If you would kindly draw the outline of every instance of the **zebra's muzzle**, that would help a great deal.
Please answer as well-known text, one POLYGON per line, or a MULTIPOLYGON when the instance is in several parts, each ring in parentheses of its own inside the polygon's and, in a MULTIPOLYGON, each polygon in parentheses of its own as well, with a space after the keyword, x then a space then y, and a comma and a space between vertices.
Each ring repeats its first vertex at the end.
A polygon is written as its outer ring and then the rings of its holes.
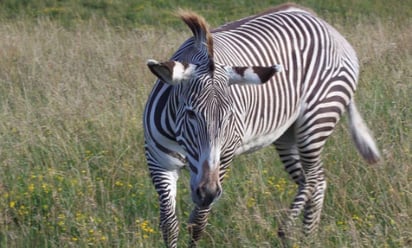
POLYGON ((192 199, 195 204, 199 207, 207 207, 211 205, 214 201, 220 197, 222 190, 219 178, 219 164, 212 170, 209 165, 209 164, 206 160, 202 166, 202 171, 198 172, 203 174, 201 174, 200 180, 197 185, 192 185, 192 199))
POLYGON ((221 194, 221 189, 220 185, 204 185, 197 188, 194 193, 195 197, 193 197, 193 200, 197 206, 202 207, 207 207, 211 205, 216 199, 218 199, 221 194))

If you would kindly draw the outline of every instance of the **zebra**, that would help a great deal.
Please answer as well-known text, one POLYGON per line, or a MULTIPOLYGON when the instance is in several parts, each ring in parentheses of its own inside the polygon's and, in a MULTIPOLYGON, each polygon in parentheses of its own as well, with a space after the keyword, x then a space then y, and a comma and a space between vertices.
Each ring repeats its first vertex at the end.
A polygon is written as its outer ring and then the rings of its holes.
POLYGON ((160 226, 166 247, 177 247, 179 224, 176 215, 176 183, 183 168, 190 170, 191 197, 195 206, 189 217, 188 227, 190 234, 189 247, 195 247, 206 226, 212 205, 222 195, 222 182, 229 166, 236 155, 253 151, 274 144, 286 171, 297 185, 297 193, 284 220, 279 226, 278 235, 282 240, 286 239, 295 220, 303 211, 303 231, 308 235, 315 231, 319 223, 326 187, 325 174, 320 156, 327 138, 331 135, 342 114, 347 110, 351 135, 358 151, 369 164, 379 162, 380 154, 372 135, 356 107, 354 98, 359 72, 358 60, 354 49, 335 29, 310 10, 294 4, 284 4, 261 13, 232 22, 211 30, 203 17, 191 11, 179 9, 178 14, 191 30, 194 36, 186 40, 168 61, 162 63, 150 58, 147 62, 147 66, 157 79, 145 107, 143 119, 145 143, 145 153, 151 178, 158 195, 160 210, 160 226))

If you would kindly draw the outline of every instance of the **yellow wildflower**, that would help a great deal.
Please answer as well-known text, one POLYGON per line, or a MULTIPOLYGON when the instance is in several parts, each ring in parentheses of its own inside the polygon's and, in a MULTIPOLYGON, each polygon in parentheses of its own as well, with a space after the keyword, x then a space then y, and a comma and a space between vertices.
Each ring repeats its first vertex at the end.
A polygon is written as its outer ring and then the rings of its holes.
POLYGON ((247 199, 246 205, 248 208, 252 208, 256 203, 256 200, 252 197, 251 197, 247 199))
POLYGON ((31 192, 33 192, 35 188, 34 185, 35 184, 30 184, 28 187, 28 191, 31 192))
POLYGON ((41 187, 42 187, 42 188, 45 193, 49 193, 50 191, 50 189, 48 185, 49 184, 43 183, 41 187))

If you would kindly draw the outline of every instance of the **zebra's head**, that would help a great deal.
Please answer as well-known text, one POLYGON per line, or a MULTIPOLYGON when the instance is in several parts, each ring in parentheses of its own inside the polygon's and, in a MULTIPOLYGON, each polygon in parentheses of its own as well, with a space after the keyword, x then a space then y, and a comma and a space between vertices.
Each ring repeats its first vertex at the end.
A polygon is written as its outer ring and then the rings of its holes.
POLYGON ((173 86, 176 102, 175 111, 175 131, 176 139, 185 152, 191 173, 191 181, 192 199, 200 207, 206 207, 213 203, 221 194, 222 190, 220 182, 224 174, 222 167, 226 165, 231 161, 237 145, 241 138, 235 123, 239 117, 234 114, 234 100, 229 92, 232 84, 261 84, 270 79, 276 72, 280 70, 280 66, 264 67, 257 66, 245 67, 240 67, 218 64, 213 61, 213 40, 206 23, 202 17, 190 12, 181 12, 180 16, 192 30, 194 36, 191 45, 182 51, 178 51, 170 62, 158 62, 154 60, 148 60, 147 64, 152 73, 156 75, 160 81, 173 86))

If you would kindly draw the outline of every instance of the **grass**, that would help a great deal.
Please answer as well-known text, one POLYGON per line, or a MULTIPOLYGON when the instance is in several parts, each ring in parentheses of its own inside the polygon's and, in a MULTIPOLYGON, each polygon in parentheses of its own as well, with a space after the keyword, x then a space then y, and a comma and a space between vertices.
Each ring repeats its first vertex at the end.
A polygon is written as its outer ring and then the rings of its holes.
MULTIPOLYGON (((178 28, 182 27, 180 21, 170 14, 178 7, 189 8, 202 12, 214 26, 253 14, 273 6, 285 2, 280 0, 263 0, 259 1, 249 0, 229 0, 225 1, 215 0, 203 1, 169 0, 146 1, 138 0, 133 1, 123 0, 71 0, 67 1, 51 0, 42 1, 16 0, 2 0, 0 4, 0 16, 8 20, 18 20, 22 19, 31 20, 35 18, 48 18, 57 21, 66 27, 74 27, 78 21, 86 21, 94 18, 107 20, 113 26, 139 28, 149 26, 161 26, 178 28)), ((330 19, 341 18, 350 23, 354 20, 375 18, 377 17, 402 22, 404 17, 412 16, 412 9, 404 6, 411 6, 412 0, 398 1, 392 1, 389 5, 386 1, 364 0, 360 1, 354 0, 347 1, 343 0, 332 1, 328 0, 298 0, 294 2, 303 4, 308 7, 315 9, 322 16, 330 19)))
MULTIPOLYGON (((163 247, 158 227, 158 209, 156 195, 147 172, 144 155, 141 118, 143 107, 155 79, 144 65, 148 58, 166 60, 190 33, 183 25, 167 12, 175 6, 167 1, 134 3, 126 4, 122 1, 97 1, 95 6, 84 4, 74 1, 67 1, 26 1, 2 1, 0 5, 11 4, 7 15, 1 13, 0 41, 0 247, 163 247), (76 17, 57 15, 38 15, 39 10, 54 8, 66 8, 68 12, 85 13, 76 17), (153 10, 137 15, 132 22, 125 17, 128 8, 134 4, 153 10), (159 28, 160 24, 170 23, 171 28, 159 28)), ((412 176, 411 165, 412 115, 410 104, 412 73, 411 10, 395 3, 396 16, 379 1, 372 9, 370 1, 326 2, 309 1, 307 6, 312 6, 336 26, 350 41, 358 52, 362 69, 359 87, 356 97, 360 110, 375 134, 384 159, 379 165, 369 166, 363 161, 353 148, 344 119, 328 143, 324 155, 325 164, 329 186, 319 232, 313 237, 302 240, 299 231, 296 235, 293 247, 407 247, 412 245, 412 176)), ((224 184, 224 195, 214 208, 205 237, 201 242, 201 247, 276 247, 280 245, 276 234, 277 226, 290 203, 296 189, 285 173, 273 149, 267 148, 256 153, 236 158, 224 184)), ((268 4, 262 2, 251 8, 241 7, 236 1, 202 3, 189 3, 181 0, 181 5, 192 6, 211 20, 213 26, 265 9, 268 4), (219 7, 230 7, 227 15, 219 7)), ((179 186, 178 212, 181 223, 180 245, 184 246, 189 236, 184 227, 192 206, 189 195, 188 173, 183 173, 179 186)))

